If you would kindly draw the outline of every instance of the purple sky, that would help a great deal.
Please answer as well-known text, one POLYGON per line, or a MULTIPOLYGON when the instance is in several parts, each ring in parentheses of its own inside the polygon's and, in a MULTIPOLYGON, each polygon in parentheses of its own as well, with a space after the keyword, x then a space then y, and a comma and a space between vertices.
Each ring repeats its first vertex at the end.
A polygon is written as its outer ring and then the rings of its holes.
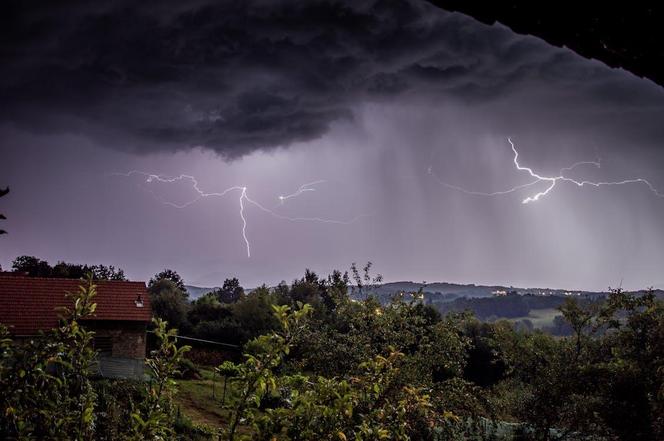
POLYGON ((546 182, 512 193, 491 197, 468 194, 440 184, 437 178, 470 191, 495 192, 530 182, 529 173, 516 171, 507 136, 515 142, 522 164, 550 177, 573 162, 601 160, 601 168, 582 165, 568 174, 578 180, 611 181, 643 177, 664 194, 664 90, 653 83, 500 26, 487 26, 461 14, 451 14, 421 2, 225 2, 200 1, 184 4, 101 2, 80 6, 15 8, 0 22, 0 103, 0 186, 9 185, 12 193, 0 201, 7 235, 0 237, 0 264, 7 269, 16 255, 31 254, 47 260, 112 264, 123 268, 131 279, 144 280, 165 267, 176 269, 190 285, 216 285, 234 275, 246 286, 292 280, 308 267, 322 273, 371 260, 386 279, 602 289, 620 284, 630 289, 664 285, 663 200, 642 183, 592 188, 561 182, 546 196, 525 206, 521 200, 547 188, 546 182), (182 204, 197 196, 189 182, 161 183, 140 175, 117 176, 132 170, 166 176, 195 175, 203 192, 220 192, 231 186, 247 186, 247 196, 280 216, 348 220, 366 214, 351 225, 282 219, 243 201, 252 257, 247 258, 239 209, 241 190, 206 198, 179 210, 162 202, 182 204), (326 181, 280 205, 278 196, 294 193, 301 185, 318 180, 326 181))

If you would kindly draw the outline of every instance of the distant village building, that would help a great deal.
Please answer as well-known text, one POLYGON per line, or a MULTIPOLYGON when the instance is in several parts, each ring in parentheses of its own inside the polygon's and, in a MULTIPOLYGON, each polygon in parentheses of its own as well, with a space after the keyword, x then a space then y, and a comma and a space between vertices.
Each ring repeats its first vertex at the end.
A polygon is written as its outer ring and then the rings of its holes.
MULTIPOLYGON (((148 294, 144 282, 110 281, 96 281, 97 296, 93 299, 97 306, 93 317, 80 321, 87 329, 95 332, 94 347, 98 353, 98 361, 94 367, 100 376, 118 378, 142 378, 146 351, 146 331, 152 315, 148 294)), ((47 331, 58 326, 59 311, 62 307, 71 306, 71 300, 65 296, 67 292, 76 293, 82 281, 73 279, 29 277, 14 273, 0 273, 0 323, 7 326, 14 339, 19 341, 39 336, 39 331, 47 331)))

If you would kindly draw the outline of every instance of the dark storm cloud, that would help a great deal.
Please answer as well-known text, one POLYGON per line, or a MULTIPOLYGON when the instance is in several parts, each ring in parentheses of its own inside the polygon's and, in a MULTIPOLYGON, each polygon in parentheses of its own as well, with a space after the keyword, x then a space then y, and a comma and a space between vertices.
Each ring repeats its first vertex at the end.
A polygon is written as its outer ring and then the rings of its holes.
MULTIPOLYGON (((352 120, 355 103, 414 96, 450 96, 465 101, 492 99, 529 78, 552 77, 556 82, 573 81, 598 68, 581 65, 572 53, 551 49, 539 40, 520 38, 502 27, 487 27, 461 15, 445 13, 424 3, 410 1, 334 2, 269 1, 230 2, 76 2, 34 4, 19 1, 4 6, 0 35, 2 121, 16 123, 34 131, 81 133, 114 148, 138 151, 173 150, 202 145, 225 156, 237 157, 256 149, 274 147, 314 139, 326 133, 332 122, 352 120)), ((613 89, 598 92, 610 98, 613 89)))

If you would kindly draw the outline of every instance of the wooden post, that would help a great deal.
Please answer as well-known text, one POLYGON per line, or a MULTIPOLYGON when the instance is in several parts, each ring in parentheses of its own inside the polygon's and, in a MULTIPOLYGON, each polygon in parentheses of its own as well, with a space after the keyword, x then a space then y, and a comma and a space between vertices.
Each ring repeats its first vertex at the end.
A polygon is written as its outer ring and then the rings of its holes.
POLYGON ((213 370, 213 378, 212 393, 212 397, 213 399, 216 398, 216 392, 215 387, 216 383, 215 378, 216 380, 216 370, 217 369, 213 370))
POLYGON ((225 405, 226 391, 227 376, 225 374, 224 376, 223 390, 222 399, 222 405, 225 405))

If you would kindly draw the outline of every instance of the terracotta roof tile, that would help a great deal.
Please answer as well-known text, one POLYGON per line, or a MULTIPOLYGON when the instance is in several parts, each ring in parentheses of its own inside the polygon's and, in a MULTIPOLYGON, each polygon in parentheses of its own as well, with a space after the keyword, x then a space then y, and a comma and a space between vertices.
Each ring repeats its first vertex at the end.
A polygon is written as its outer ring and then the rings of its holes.
MULTIPOLYGON (((9 327, 11 333, 17 335, 34 335, 40 330, 47 330, 58 325, 58 308, 71 305, 71 301, 66 296, 67 292, 75 293, 82 282, 76 279, 38 278, 0 274, 0 323, 9 327)), ((108 281, 96 281, 97 293, 95 300, 97 308, 93 318, 97 320, 115 320, 149 322, 151 318, 150 300, 144 282, 108 281), (141 308, 137 307, 135 302, 139 295, 145 305, 141 308)))

